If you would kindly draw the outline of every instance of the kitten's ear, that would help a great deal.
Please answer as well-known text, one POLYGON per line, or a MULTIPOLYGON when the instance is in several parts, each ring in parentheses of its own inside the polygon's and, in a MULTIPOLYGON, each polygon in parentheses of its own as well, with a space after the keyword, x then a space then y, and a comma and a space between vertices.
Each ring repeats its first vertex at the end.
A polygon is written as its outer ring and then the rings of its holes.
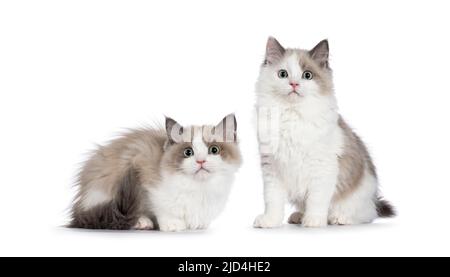
POLYGON ((280 60, 283 56, 285 52, 285 50, 281 44, 273 37, 269 37, 267 41, 266 47, 266 51, 264 63, 265 65, 270 64, 272 64, 280 60))
POLYGON ((219 137, 223 139, 223 142, 236 142, 237 138, 237 123, 236 118, 234 114, 230 114, 223 118, 221 122, 214 127, 214 134, 217 136, 221 136, 219 137))
POLYGON ((168 142, 171 144, 182 141, 183 127, 177 122, 171 118, 166 116, 165 123, 166 131, 168 139, 168 142))
POLYGON ((309 53, 313 60, 314 60, 323 68, 329 69, 329 61, 328 63, 329 55, 329 44, 327 39, 325 39, 318 43, 313 49, 309 51, 309 53))

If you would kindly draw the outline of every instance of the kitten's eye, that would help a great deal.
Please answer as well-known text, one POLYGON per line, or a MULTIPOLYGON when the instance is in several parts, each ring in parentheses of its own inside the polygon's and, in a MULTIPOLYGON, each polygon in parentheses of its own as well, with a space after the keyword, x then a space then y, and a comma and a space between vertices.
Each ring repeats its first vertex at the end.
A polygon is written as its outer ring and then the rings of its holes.
POLYGON ((286 70, 282 69, 278 71, 278 77, 284 79, 282 78, 287 78, 288 76, 288 72, 286 70))
POLYGON ((220 152, 220 148, 218 147, 219 146, 213 145, 209 147, 209 153, 215 155, 219 154, 220 152))
POLYGON ((310 71, 304 71, 303 73, 303 77, 302 75, 303 79, 305 79, 309 80, 313 79, 313 73, 310 71))
POLYGON ((190 147, 186 148, 185 148, 183 153, 185 158, 186 158, 190 157, 194 155, 194 152, 192 148, 190 147))

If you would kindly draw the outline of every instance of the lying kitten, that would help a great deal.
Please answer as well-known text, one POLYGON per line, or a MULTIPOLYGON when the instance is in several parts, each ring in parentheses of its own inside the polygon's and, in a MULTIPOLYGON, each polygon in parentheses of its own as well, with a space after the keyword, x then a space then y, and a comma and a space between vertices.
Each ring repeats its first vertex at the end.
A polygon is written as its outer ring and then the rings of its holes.
POLYGON ((210 223, 224 209, 234 175, 241 163, 236 134, 236 121, 234 115, 228 115, 216 126, 202 126, 182 127, 172 119, 166 117, 166 129, 144 129, 132 131, 107 145, 98 149, 82 168, 78 181, 79 191, 72 210, 72 221, 69 227, 99 229, 151 229, 158 228, 162 231, 181 231, 187 229, 206 229, 210 223))
POLYGON ((296 206, 297 211, 290 216, 289 223, 302 224, 307 227, 320 227, 329 224, 354 224, 371 222, 378 216, 385 217, 394 216, 393 207, 380 197, 375 167, 364 144, 339 115, 333 88, 332 73, 328 62, 329 51, 328 40, 323 40, 311 50, 284 49, 275 38, 269 38, 266 47, 266 55, 256 87, 257 94, 258 130, 264 184, 265 212, 256 218, 253 226, 265 228, 278 226, 282 224, 285 202, 288 201, 296 206))

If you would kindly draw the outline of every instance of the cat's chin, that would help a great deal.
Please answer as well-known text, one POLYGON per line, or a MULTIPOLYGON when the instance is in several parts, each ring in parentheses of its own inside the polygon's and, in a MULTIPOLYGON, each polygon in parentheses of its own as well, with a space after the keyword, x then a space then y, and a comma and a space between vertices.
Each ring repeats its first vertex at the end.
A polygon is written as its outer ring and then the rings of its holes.
POLYGON ((200 170, 196 171, 193 175, 193 178, 196 180, 202 180, 200 181, 206 180, 211 177, 211 172, 206 170, 200 170))
POLYGON ((292 92, 292 91, 288 93, 287 97, 289 101, 297 101, 302 98, 303 98, 303 94, 302 94, 298 92, 292 92))

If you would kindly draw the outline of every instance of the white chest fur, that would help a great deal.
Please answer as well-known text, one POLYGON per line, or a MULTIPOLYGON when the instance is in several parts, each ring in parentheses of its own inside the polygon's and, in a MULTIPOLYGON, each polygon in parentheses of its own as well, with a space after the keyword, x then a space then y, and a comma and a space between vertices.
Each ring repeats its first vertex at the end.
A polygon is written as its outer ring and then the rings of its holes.
POLYGON ((232 180, 231 176, 218 175, 206 180, 195 180, 187 176, 177 174, 173 175, 166 175, 161 183, 149 190, 149 194, 152 212, 154 213, 160 225, 160 228, 174 229, 176 231, 186 229, 200 229, 207 228, 211 222, 223 209, 227 200, 230 191, 232 180), (172 226, 164 226, 168 224, 172 226))
MULTIPOLYGON (((277 130, 271 130, 279 134, 272 146, 273 154, 272 169, 274 173, 278 175, 281 186, 285 187, 288 193, 288 197, 291 201, 303 198, 312 185, 319 183, 316 178, 326 178, 326 176, 336 179, 338 168, 337 156, 341 153, 343 141, 341 130, 337 124, 337 113, 331 111, 320 116, 311 116, 310 111, 302 114, 301 107, 289 108, 281 109, 278 118, 278 123, 277 130)), ((324 181, 334 185, 336 180, 328 180, 324 181)))

